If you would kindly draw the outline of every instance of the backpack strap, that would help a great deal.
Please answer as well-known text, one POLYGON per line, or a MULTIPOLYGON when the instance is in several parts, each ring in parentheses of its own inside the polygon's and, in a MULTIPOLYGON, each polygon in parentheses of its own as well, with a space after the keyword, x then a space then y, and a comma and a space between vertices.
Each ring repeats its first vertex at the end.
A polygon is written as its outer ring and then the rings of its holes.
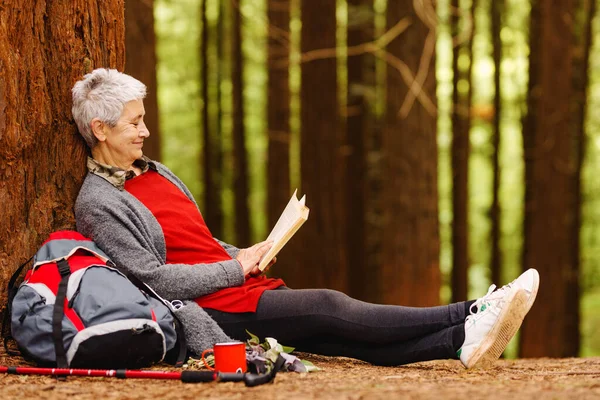
POLYGON ((1 334, 3 338, 3 343, 6 353, 13 356, 19 354, 9 349, 8 343, 10 340, 14 340, 10 331, 10 325, 12 309, 12 302, 18 289, 14 287, 17 279, 20 275, 23 269, 33 258, 33 256, 26 261, 14 272, 9 281, 7 289, 8 293, 8 300, 6 308, 3 316, 2 323, 1 334))
POLYGON ((187 351, 187 344, 184 333, 182 324, 177 316, 172 312, 175 322, 175 327, 179 345, 179 350, 177 358, 175 363, 175 367, 181 368, 186 361, 187 351))
POLYGON ((54 343, 56 356, 57 368, 68 368, 66 353, 64 347, 62 326, 62 322, 64 314, 64 308, 69 278, 71 274, 70 265, 65 257, 57 262, 57 265, 61 278, 58 288, 52 316, 52 335, 54 343))

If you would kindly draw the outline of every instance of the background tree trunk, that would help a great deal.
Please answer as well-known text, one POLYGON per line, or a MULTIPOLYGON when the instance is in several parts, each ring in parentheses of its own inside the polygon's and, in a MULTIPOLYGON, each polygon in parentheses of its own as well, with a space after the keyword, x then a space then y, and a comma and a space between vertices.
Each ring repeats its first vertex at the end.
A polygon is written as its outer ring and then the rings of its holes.
MULTIPOLYGON (((15 269, 32 255, 50 232, 60 229, 74 229, 73 205, 86 171, 85 164, 86 150, 71 117, 71 87, 82 75, 97 67, 123 68, 125 60, 124 4, 122 0, 106 0, 101 7, 89 7, 87 2, 79 0, 68 2, 58 1, 4 0, 0 14, 0 202, 2 209, 0 216, 0 287, 6 287, 7 280, 15 269)), ((0 293, 0 304, 5 305, 6 294, 3 289, 0 293)))
MULTIPOLYGON (((378 295, 376 288, 377 282, 367 264, 367 233, 366 229, 367 207, 367 140, 369 130, 373 128, 371 108, 369 102, 368 93, 374 89, 374 71, 368 71, 369 66, 374 66, 373 54, 361 54, 348 57, 347 62, 347 77, 348 81, 347 92, 346 124, 347 162, 347 186, 346 190, 347 212, 346 220, 348 225, 346 230, 348 255, 348 268, 349 294, 358 299, 375 301, 378 295)), ((374 40, 374 19, 373 0, 348 0, 347 47, 360 45, 374 40)))
POLYGON ((452 302, 467 301, 468 283, 469 249, 468 243, 469 229, 469 220, 468 215, 469 205, 468 180, 469 172, 470 137, 471 79, 471 66, 473 61, 472 46, 474 34, 474 10, 477 2, 474 1, 469 14, 462 14, 459 0, 452 0, 451 7, 456 10, 451 19, 451 25, 454 41, 461 37, 461 33, 471 26, 472 30, 465 42, 453 45, 453 83, 452 142, 451 151, 452 165, 452 207, 453 211, 452 228, 452 271, 451 275, 452 289, 452 302), (460 55, 466 56, 469 60, 469 66, 465 69, 458 64, 460 55), (461 83, 466 80, 468 84, 467 91, 461 94, 461 83))
POLYGON ((251 245, 250 230, 250 220, 248 203, 249 197, 248 168, 247 155, 245 143, 244 110, 244 104, 243 93, 244 89, 243 70, 243 61, 241 37, 241 17, 240 2, 236 0, 231 0, 232 29, 231 42, 232 62, 231 69, 232 88, 233 140, 234 176, 233 180, 235 197, 234 213, 235 219, 235 234, 236 238, 235 245, 241 248, 251 245))
POLYGON ((500 124, 500 120, 502 109, 501 80, 502 43, 500 36, 502 17, 504 10, 504 0, 495 0, 490 7, 491 24, 492 49, 494 64, 494 87, 495 89, 493 101, 494 107, 494 114, 492 124, 491 142, 492 148, 492 203, 490 209, 490 239, 491 255, 490 259, 491 273, 491 281, 497 283, 501 283, 501 268, 502 262, 500 248, 501 231, 500 218, 501 213, 499 201, 500 181, 500 164, 499 160, 500 150, 500 139, 501 135, 500 124))
POLYGON ((572 268, 568 275, 566 294, 567 309, 570 310, 565 327, 568 336, 565 353, 579 355, 581 341, 579 332, 580 320, 580 261, 581 257, 580 246, 582 215, 582 170, 587 140, 586 120, 588 113, 587 103, 589 79, 590 56, 592 41, 592 22, 595 18, 597 5, 595 0, 577 0, 577 16, 575 28, 575 48, 573 54, 573 76, 572 80, 573 94, 571 105, 571 116, 572 126, 570 132, 575 143, 573 147, 575 187, 573 191, 574 197, 573 204, 575 205, 574 226, 576 231, 571 237, 572 260, 571 264, 572 268))
POLYGON ((161 157, 160 144, 160 131, 157 92, 156 61, 156 44, 154 26, 154 0, 127 0, 125 10, 126 55, 125 68, 124 72, 143 82, 147 87, 147 96, 144 102, 146 113, 144 120, 151 134, 144 142, 143 153, 150 158, 160 161, 161 157))
POLYGON ((270 229, 274 226, 291 195, 290 180, 290 112, 289 62, 290 56, 290 0, 269 0, 267 4, 267 14, 269 23, 268 32, 268 86, 267 90, 268 128, 267 202, 268 225, 270 229))
MULTIPOLYGON (((382 302, 392 304, 430 306, 438 304, 440 288, 437 170, 436 119, 435 111, 427 110, 420 101, 415 101, 405 118, 400 112, 403 103, 409 94, 409 88, 397 69, 390 64, 387 69, 386 112, 383 146, 387 172, 384 193, 384 205, 385 209, 382 278, 382 302)), ((421 67, 425 75, 421 90, 435 103, 436 93, 434 45, 435 35, 417 15, 412 2, 388 2, 387 15, 387 28, 391 29, 400 19, 409 17, 412 22, 408 29, 388 45, 387 50, 391 55, 403 61, 415 76, 421 67), (420 65, 424 50, 431 56, 427 65, 420 65)), ((418 14, 423 15, 423 10, 418 14)))
MULTIPOLYGON (((200 54, 201 70, 200 78, 201 92, 201 103, 202 136, 203 140, 202 147, 202 163, 201 168, 203 175, 203 216, 214 237, 223 238, 223 217, 221 199, 221 159, 219 155, 221 151, 219 133, 211 117, 210 108, 214 104, 209 89, 214 74, 210 74, 209 33, 210 29, 207 17, 207 0, 202 0, 200 12, 201 22, 200 54)), ((218 89, 219 83, 218 79, 215 85, 218 89)), ((216 102, 220 99, 216 97, 216 102)))
POLYGON ((567 1, 552 3, 536 1, 532 4, 530 38, 530 84, 528 94, 528 114, 526 118, 524 133, 525 155, 525 183, 524 268, 534 267, 539 270, 542 282, 536 303, 524 323, 521 332, 521 355, 527 357, 549 356, 554 357, 576 356, 577 352, 569 343, 579 337, 576 323, 578 303, 573 303, 569 293, 573 285, 577 285, 578 253, 573 247, 573 236, 579 235, 578 216, 580 211, 579 196, 575 194, 579 187, 578 183, 577 154, 573 149, 578 148, 580 137, 571 135, 571 103, 573 92, 571 79, 573 71, 573 35, 574 1, 567 1))
MULTIPOLYGON (((378 52, 376 57, 365 57, 367 64, 365 74, 365 83, 373 83, 370 93, 370 116, 372 125, 367 128, 366 181, 366 203, 365 226, 366 232, 365 239, 367 268, 371 271, 369 278, 363 283, 367 286, 364 301, 381 302, 381 284, 380 279, 383 275, 379 272, 383 264, 383 238, 385 234, 383 223, 384 207, 384 201, 383 196, 386 183, 384 158, 383 153, 383 142, 384 118, 386 103, 385 95, 386 85, 385 81, 387 64, 381 57, 382 52, 378 52)), ((385 25, 386 17, 386 10, 374 7, 377 2, 373 1, 373 38, 377 38, 383 35, 387 30, 385 25)))
POLYGON ((224 221, 225 217, 224 206, 221 194, 222 194, 225 179, 224 168, 224 153, 223 144, 224 140, 223 117, 223 98, 221 86, 223 79, 225 75, 222 70, 227 66, 224 60, 223 46, 224 34, 225 34, 224 23, 226 17, 225 10, 226 5, 224 1, 219 1, 219 11, 216 29, 216 35, 215 46, 216 58, 215 63, 216 67, 215 76, 216 85, 215 96, 215 128, 213 138, 213 142, 216 149, 215 154, 214 172, 217 182, 215 182, 217 196, 215 199, 216 202, 213 208, 215 214, 213 224, 217 224, 210 228, 214 235, 219 238, 224 237, 224 221))
MULTIPOLYGON (((347 286, 344 197, 344 170, 342 148, 343 141, 339 123, 336 59, 331 57, 301 63, 300 111, 301 125, 300 152, 301 168, 301 192, 307 196, 307 204, 311 210, 310 217, 291 242, 296 256, 293 261, 286 257, 286 267, 279 269, 283 278, 293 287, 325 287, 345 291, 347 286)), ((301 38, 301 54, 305 55, 312 50, 336 47, 336 1, 300 0, 302 21, 301 38)))

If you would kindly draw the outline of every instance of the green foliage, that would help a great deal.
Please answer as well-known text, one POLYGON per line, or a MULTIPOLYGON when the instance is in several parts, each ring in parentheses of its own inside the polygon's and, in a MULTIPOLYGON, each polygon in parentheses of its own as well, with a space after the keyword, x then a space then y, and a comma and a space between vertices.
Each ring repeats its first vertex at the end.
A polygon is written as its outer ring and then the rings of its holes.
POLYGON ((581 331, 582 342, 581 347, 581 356, 586 357, 596 357, 600 356, 600 313, 597 311, 600 310, 600 290, 597 286, 594 291, 588 291, 583 297, 581 307, 581 316, 582 320, 581 331))
MULTIPOLYGON (((155 0, 155 10, 157 39, 160 118, 164 161, 186 184, 200 201, 203 188, 201 178, 201 113, 199 71, 200 0, 155 0)), ((527 86, 529 1, 507 2, 501 33, 503 58, 501 66, 501 88, 502 100, 500 158, 501 246, 503 275, 501 285, 513 279, 521 269, 523 202, 524 197, 522 135, 521 120, 524 114, 527 86)), ((472 61, 461 55, 461 66, 473 61, 472 80, 474 113, 471 141, 469 203, 470 298, 484 294, 489 284, 491 179, 491 127, 489 115, 494 94, 492 49, 489 13, 493 0, 482 0, 475 11, 476 33, 474 39, 472 61)), ((241 0, 243 28, 245 123, 250 174, 252 229, 254 241, 262 240, 267 232, 265 207, 267 150, 266 119, 266 45, 267 25, 265 1, 241 0)), ((595 176, 600 166, 600 119, 594 111, 600 104, 600 44, 596 40, 592 47, 587 122, 587 142, 583 175, 583 224, 581 230, 581 262, 583 355, 600 355, 598 336, 600 300, 600 182, 595 176)), ((451 296, 449 281, 452 248, 450 233, 452 218, 451 191, 452 179, 450 166, 452 73, 452 40, 448 25, 450 0, 438 0, 437 5, 440 19, 436 52, 436 64, 438 108, 440 259, 440 267, 443 275, 442 302, 448 302, 451 296)), ((290 85, 291 93, 291 127, 292 131, 291 162, 292 187, 299 186, 299 97, 300 71, 298 63, 299 36, 301 23, 296 0, 292 0, 290 85)), ((230 93, 231 89, 228 67, 229 38, 226 34, 223 40, 226 65, 222 72, 223 139, 225 144, 226 172, 231 173, 230 145, 231 119, 230 93)), ((222 195, 226 208, 226 240, 231 240, 233 228, 232 214, 233 194, 229 175, 222 195)), ((383 33, 386 0, 375 0, 376 32, 383 33)), ((378 63, 379 84, 375 114, 381 116, 385 103, 382 93, 383 63, 378 63)), ((208 0, 208 23, 214 24, 218 14, 216 0, 208 0)), ((343 24, 346 11, 345 1, 339 0, 339 19, 343 24)), ((345 82, 340 82, 340 98, 344 98, 345 82)), ((340 80, 345 77, 344 64, 340 62, 340 80)), ((514 340, 508 353, 516 355, 514 340)), ((345 32, 340 28, 338 38, 344 39, 345 32)), ((595 20, 595 38, 600 28, 595 20)))
MULTIPOLYGON (((593 40, 590 58, 587 117, 586 126, 587 133, 586 137, 587 145, 585 149, 583 172, 583 205, 581 239, 582 275, 580 281, 584 293, 596 291, 600 286, 600 180, 596 177, 600 167, 600 118, 595 111, 600 105, 600 41, 593 40)), ((600 28, 598 18, 593 23, 593 37, 597 39, 600 28)))
POLYGON ((199 22, 199 2, 195 0, 181 0, 175 1, 155 0, 155 30, 157 38, 157 53, 158 97, 162 137, 161 142, 164 163, 182 179, 196 197, 200 199, 202 187, 199 174, 200 134, 200 115, 201 105, 199 99, 199 68, 198 41, 200 29, 199 22))
POLYGON ((250 155, 249 160, 250 185, 252 189, 249 201, 249 206, 251 210, 253 238, 257 242, 265 239, 267 235, 266 194, 266 181, 265 183, 267 159, 266 88, 267 84, 266 43, 268 22, 266 16, 266 0, 253 0, 251 1, 240 2, 243 19, 243 52, 246 64, 244 73, 245 85, 244 91, 245 109, 245 124, 247 136, 246 147, 250 155))
MULTIPOLYGON (((199 48, 201 27, 200 18, 201 0, 184 0, 178 1, 156 0, 155 5, 159 85, 158 90, 164 162, 185 182, 200 203, 202 197, 203 185, 201 179, 202 142, 201 137, 201 113, 203 105, 200 101, 200 59, 199 48)), ((251 192, 249 202, 253 236, 255 241, 263 240, 267 232, 265 207, 266 145, 266 96, 263 90, 266 86, 266 18, 265 1, 241 1, 242 21, 243 51, 245 61, 244 76, 245 85, 244 89, 246 146, 249 156, 249 168, 251 192)), ((226 155, 232 150, 228 140, 231 130, 231 80, 227 69, 221 72, 222 105, 223 109, 224 151, 226 155)), ((223 198, 227 215, 231 216, 233 205, 233 194, 229 175, 225 183, 223 198)), ((218 14, 218 2, 209 1, 207 8, 208 23, 215 27, 218 14)), ((233 224, 231 218, 226 218, 226 240, 232 241, 233 236, 233 224)), ((222 43, 225 59, 229 59, 230 43, 227 37, 222 37, 222 43)), ((225 164, 226 173, 230 173, 232 167, 230 158, 226 157, 225 164)), ((216 69, 216 59, 211 59, 210 69, 216 69)))

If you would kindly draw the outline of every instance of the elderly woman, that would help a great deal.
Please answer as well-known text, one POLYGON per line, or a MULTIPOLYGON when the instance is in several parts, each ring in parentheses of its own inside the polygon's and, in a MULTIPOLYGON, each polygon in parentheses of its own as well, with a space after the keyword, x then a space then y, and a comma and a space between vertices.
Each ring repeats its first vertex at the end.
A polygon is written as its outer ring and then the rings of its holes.
POLYGON ((143 156, 143 141, 151 134, 144 123, 146 86, 128 75, 110 69, 98 69, 83 77, 73 88, 73 117, 91 152, 87 162, 89 172, 80 191, 75 207, 77 230, 95 241, 121 269, 145 282, 173 304, 174 311, 181 321, 190 351, 196 355, 218 342, 246 339, 246 329, 261 337, 271 336, 298 350, 320 354, 353 357, 379 365, 395 365, 435 359, 459 358, 467 368, 497 359, 519 327, 537 294, 539 279, 536 270, 529 270, 511 283, 495 291, 494 284, 485 296, 477 300, 429 308, 417 308, 370 304, 353 299, 339 292, 323 289, 289 290, 282 280, 258 276, 257 263, 272 243, 263 242, 246 249, 240 249, 213 238, 190 191, 167 167, 143 156))

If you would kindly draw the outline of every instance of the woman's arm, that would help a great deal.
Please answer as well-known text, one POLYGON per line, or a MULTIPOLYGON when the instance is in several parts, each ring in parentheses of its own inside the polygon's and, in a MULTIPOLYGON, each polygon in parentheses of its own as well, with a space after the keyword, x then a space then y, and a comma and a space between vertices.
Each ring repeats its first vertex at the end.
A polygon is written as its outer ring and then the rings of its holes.
POLYGON ((218 239, 214 238, 224 249, 232 258, 236 258, 237 256, 240 251, 240 249, 230 244, 224 242, 218 239))
POLYGON ((209 264, 165 264, 165 249, 159 247, 164 245, 164 237, 162 243, 157 243, 152 234, 152 228, 156 236, 156 229, 160 230, 160 225, 154 220, 146 218, 120 201, 109 201, 106 197, 100 201, 93 201, 91 205, 83 199, 79 198, 75 209, 78 231, 96 242, 120 269, 137 277, 156 290, 158 294, 170 300, 179 299, 192 299, 215 292, 223 288, 242 285, 244 281, 244 275, 240 263, 235 259, 209 264), (154 222, 157 226, 147 226, 154 222))

